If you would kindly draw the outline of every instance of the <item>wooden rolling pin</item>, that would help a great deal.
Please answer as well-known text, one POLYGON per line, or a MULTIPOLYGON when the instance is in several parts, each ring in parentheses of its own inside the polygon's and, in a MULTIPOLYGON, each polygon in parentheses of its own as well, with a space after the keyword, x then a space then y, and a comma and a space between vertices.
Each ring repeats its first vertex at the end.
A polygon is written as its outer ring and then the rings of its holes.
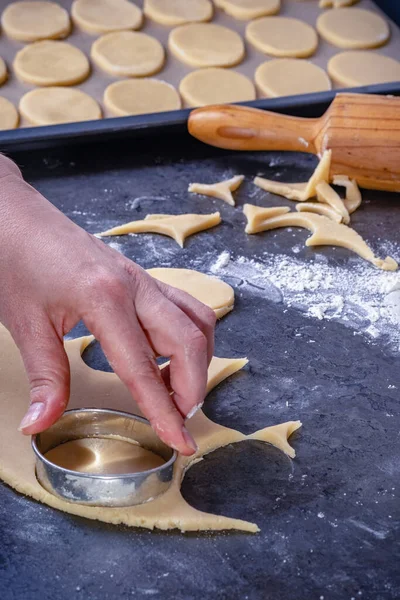
POLYGON ((392 191, 400 191, 400 97, 339 93, 335 98, 323 117, 311 119, 288 116, 248 107, 229 105, 210 106, 194 110, 189 117, 188 128, 191 135, 208 144, 221 148, 236 150, 252 150, 300 151, 321 155, 325 149, 332 149, 331 176, 343 174, 357 180, 358 184, 365 188, 392 191))

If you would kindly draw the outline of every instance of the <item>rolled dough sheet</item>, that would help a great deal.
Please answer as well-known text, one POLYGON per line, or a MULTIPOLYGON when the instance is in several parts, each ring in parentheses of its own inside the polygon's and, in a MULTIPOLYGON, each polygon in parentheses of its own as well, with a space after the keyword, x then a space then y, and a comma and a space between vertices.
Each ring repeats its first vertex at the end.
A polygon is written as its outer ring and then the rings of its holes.
POLYGON ((228 313, 234 308, 234 291, 232 287, 218 278, 208 276, 200 272, 188 269, 168 268, 154 268, 147 270, 149 274, 160 281, 190 294, 211 308, 216 314, 217 318, 221 318, 228 313))
POLYGON ((240 73, 222 68, 215 67, 197 70, 190 73, 183 78, 179 86, 180 93, 187 107, 195 107, 204 106, 212 104, 218 104, 249 101, 256 99, 256 91, 253 82, 247 77, 240 73))
POLYGON ((181 61, 193 67, 228 67, 236 65, 242 61, 245 55, 245 49, 243 41, 240 35, 236 32, 226 27, 211 23, 192 23, 175 28, 170 34, 168 43, 170 51, 181 61))
POLYGON ((91 57, 98 67, 112 75, 122 77, 142 77, 152 75, 161 70, 164 64, 165 58, 165 52, 161 43, 155 38, 142 32, 122 31, 107 34, 101 37, 94 42, 91 49, 91 57))
MULTIPOLYGON (((73 514, 110 523, 164 530, 176 528, 185 531, 236 529, 251 532, 259 531, 257 525, 245 521, 205 513, 192 508, 181 495, 180 488, 185 471, 205 454, 223 446, 248 439, 256 439, 271 443, 292 458, 295 453, 286 440, 301 424, 295 421, 263 429, 249 436, 213 423, 200 411, 186 424, 199 445, 199 451, 191 458, 179 456, 175 464, 173 485, 165 494, 153 501, 143 505, 127 508, 88 507, 63 501, 44 490, 37 481, 35 474, 35 462, 29 438, 17 433, 18 424, 24 413, 29 395, 29 388, 20 354, 7 330, 0 325, 0 478, 16 490, 54 508, 73 514)), ((111 408, 137 414, 141 414, 126 388, 115 374, 96 371, 85 365, 80 355, 93 338, 85 337, 65 343, 71 367, 71 391, 69 408, 90 407, 111 408)), ((239 359, 214 359, 209 370, 209 379, 218 382, 243 367, 247 361, 239 359)))
POLYGON ((6 65, 3 59, 0 56, 0 85, 1 85, 7 80, 8 76, 7 66, 6 65))
POLYGON ((328 70, 329 74, 336 84, 343 87, 353 87, 400 81, 400 62, 394 59, 375 52, 356 50, 351 51, 345 51, 337 54, 330 59, 328 63, 328 70))
POLYGON ((75 0, 72 5, 71 13, 74 23, 83 30, 91 34, 102 34, 122 30, 135 30, 141 28, 143 21, 143 15, 141 10, 134 4, 126 0, 75 0))
POLYGON ((324 153, 313 174, 308 182, 290 183, 285 183, 258 177, 254 178, 254 184, 268 192, 283 196, 289 199, 297 201, 305 201, 317 195, 317 186, 324 181, 329 183, 330 179, 331 153, 331 149, 324 152, 324 153))
POLYGON ((79 90, 75 89, 59 87, 49 87, 30 91, 21 98, 19 109, 24 118, 33 125, 49 125, 72 122, 100 119, 102 115, 100 107, 95 100, 85 93, 79 90))
POLYGON ((181 100, 179 94, 172 85, 161 80, 147 79, 138 79, 126 80, 112 83, 106 89, 104 93, 104 104, 111 113, 116 116, 122 116, 153 113, 176 110, 181 109, 181 100))
POLYGON ((306 246, 328 245, 344 247, 354 252, 377 267, 386 270, 395 271, 398 267, 396 261, 389 257, 383 260, 376 258, 372 250, 355 230, 345 225, 336 223, 327 217, 312 213, 304 212, 288 212, 287 207, 278 207, 282 210, 277 214, 277 208, 261 208, 247 203, 244 207, 244 213, 248 221, 245 232, 251 234, 287 226, 303 227, 309 229, 313 235, 307 239, 306 246))
POLYGON ((385 19, 376 13, 360 8, 346 8, 346 7, 324 12, 318 17, 316 25, 319 33, 325 40, 332 44, 341 48, 356 49, 374 48, 384 45, 388 40, 390 36, 390 31, 389 26, 385 19))
POLYGON ((250 20, 265 16, 277 14, 279 12, 281 5, 281 0, 215 0, 215 4, 222 9, 228 14, 233 17, 240 20, 250 20))
POLYGON ((318 44, 318 37, 314 28, 301 20, 287 17, 275 16, 270 17, 264 17, 251 22, 247 25, 246 32, 246 39, 250 43, 259 51, 277 57, 296 57, 301 58, 311 56, 316 51, 318 44))
POLYGON ((202 22, 211 20, 213 16, 213 6, 210 0, 145 0, 144 5, 144 12, 147 17, 162 25, 171 26, 177 26, 192 22, 202 22))
POLYGON ((256 83, 261 93, 268 97, 276 97, 310 93, 331 90, 331 82, 325 70, 309 61, 292 58, 283 58, 281 59, 274 59, 263 63, 256 69, 255 76, 256 83))
POLYGON ((237 175, 228 180, 212 184, 193 183, 189 185, 188 191, 195 194, 204 195, 220 199, 232 206, 235 206, 235 201, 232 192, 238 190, 244 179, 244 175, 237 175))
POLYGON ((68 12, 59 5, 53 2, 45 1, 22 1, 20 2, 12 2, 6 7, 2 15, 1 22, 3 29, 7 36, 21 42, 32 42, 47 39, 57 39, 66 37, 70 33, 71 25, 68 12))
POLYGON ((38 86, 75 85, 85 80, 90 75, 90 67, 88 59, 82 51, 66 42, 45 40, 31 44, 26 46, 17 53, 13 64, 15 73, 21 81, 38 86))
POLYGON ((221 221, 220 212, 206 215, 193 214, 173 215, 152 214, 146 216, 144 220, 133 221, 98 234, 102 237, 124 235, 132 233, 156 233, 165 235, 172 238, 183 248, 185 239, 194 234, 209 229, 218 225, 221 221))
POLYGON ((0 130, 5 130, 14 129, 18 127, 19 121, 19 115, 17 110, 11 102, 4 97, 0 96, 0 130))

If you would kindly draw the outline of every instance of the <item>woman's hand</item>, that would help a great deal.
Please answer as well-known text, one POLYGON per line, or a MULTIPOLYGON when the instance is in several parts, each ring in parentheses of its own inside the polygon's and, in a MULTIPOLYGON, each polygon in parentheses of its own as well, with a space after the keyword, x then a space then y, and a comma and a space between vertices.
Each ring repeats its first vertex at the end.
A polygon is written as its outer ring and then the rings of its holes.
POLYGON ((0 155, 0 319, 9 330, 20 350, 30 383, 30 407, 21 424, 21 431, 26 434, 37 433, 47 428, 61 416, 68 403, 70 379, 69 364, 63 345, 63 338, 81 319, 100 343, 113 369, 125 384, 161 439, 183 454, 192 454, 197 447, 184 426, 185 417, 204 400, 207 378, 207 368, 213 353, 215 317, 213 311, 187 294, 154 280, 141 268, 77 226, 25 182, 13 163, 0 155), (171 358, 171 364, 162 376, 155 360, 156 354, 171 358))

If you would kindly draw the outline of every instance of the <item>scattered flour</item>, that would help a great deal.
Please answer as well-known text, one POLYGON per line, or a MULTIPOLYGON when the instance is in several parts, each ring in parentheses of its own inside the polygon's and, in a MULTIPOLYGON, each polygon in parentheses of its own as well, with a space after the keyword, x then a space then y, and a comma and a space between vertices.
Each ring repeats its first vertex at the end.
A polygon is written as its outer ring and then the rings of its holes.
POLYGON ((236 287, 245 287, 247 292, 261 296, 273 302, 283 302, 284 306, 294 308, 313 318, 339 321, 357 332, 362 332, 373 338, 384 336, 392 349, 400 352, 400 273, 381 271, 356 258, 352 259, 347 267, 330 265, 324 256, 319 255, 312 261, 303 262, 295 256, 265 254, 251 259, 241 256, 233 260, 229 258, 229 253, 224 250, 210 266, 210 272, 221 276, 236 287))

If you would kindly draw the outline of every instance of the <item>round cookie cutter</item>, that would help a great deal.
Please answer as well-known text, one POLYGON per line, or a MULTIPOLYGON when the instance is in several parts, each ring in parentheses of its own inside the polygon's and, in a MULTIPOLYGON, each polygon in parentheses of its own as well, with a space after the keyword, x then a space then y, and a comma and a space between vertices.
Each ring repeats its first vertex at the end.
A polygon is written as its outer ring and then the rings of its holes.
POLYGON ((135 415, 108 409, 77 409, 67 411, 55 424, 45 431, 32 437, 32 447, 36 457, 36 475, 39 482, 48 492, 66 501, 90 506, 123 507, 136 505, 151 501, 165 492, 171 485, 173 478, 173 468, 178 454, 161 441, 154 432, 147 420, 135 415), (84 438, 86 444, 96 454, 96 446, 100 440, 109 440, 110 444, 115 441, 138 445, 162 458, 166 462, 155 468, 144 471, 119 474, 95 474, 67 469, 52 462, 45 457, 46 453, 64 443, 84 438))

